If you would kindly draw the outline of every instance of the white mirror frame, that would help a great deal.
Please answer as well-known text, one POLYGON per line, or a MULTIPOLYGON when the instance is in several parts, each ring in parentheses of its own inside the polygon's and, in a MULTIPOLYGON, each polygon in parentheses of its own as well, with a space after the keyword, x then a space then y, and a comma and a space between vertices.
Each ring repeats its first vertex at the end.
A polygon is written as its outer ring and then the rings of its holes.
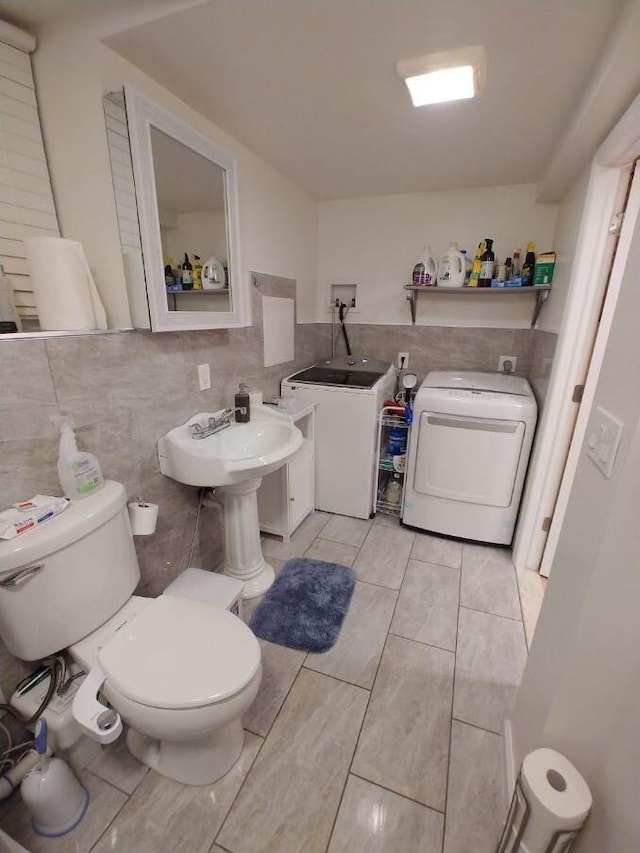
POLYGON ((177 331, 240 327, 250 324, 248 290, 240 271, 240 263, 236 169, 234 157, 129 85, 125 87, 125 100, 137 201, 147 294, 152 331, 177 331), (232 310, 223 312, 205 311, 169 311, 166 292, 160 227, 151 142, 151 126, 156 128, 225 170, 225 185, 229 256, 229 293, 232 310))

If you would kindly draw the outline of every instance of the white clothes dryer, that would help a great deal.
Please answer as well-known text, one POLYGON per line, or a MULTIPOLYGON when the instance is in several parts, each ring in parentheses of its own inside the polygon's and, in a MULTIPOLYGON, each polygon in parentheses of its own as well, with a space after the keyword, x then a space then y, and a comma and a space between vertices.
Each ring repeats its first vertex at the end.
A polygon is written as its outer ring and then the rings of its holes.
POLYGON ((508 374, 461 371, 432 371, 427 375, 415 398, 413 422, 409 445, 402 520, 407 525, 447 535, 496 544, 511 544, 537 419, 537 406, 532 390, 526 379, 508 374))

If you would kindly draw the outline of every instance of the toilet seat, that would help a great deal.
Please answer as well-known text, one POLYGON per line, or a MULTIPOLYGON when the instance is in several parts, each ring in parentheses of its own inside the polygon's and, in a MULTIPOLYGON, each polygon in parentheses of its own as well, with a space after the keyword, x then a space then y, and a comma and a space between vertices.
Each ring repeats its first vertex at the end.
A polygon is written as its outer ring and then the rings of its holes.
POLYGON ((155 708, 168 709, 198 708, 228 699, 241 691, 260 669, 261 657, 260 645, 251 630, 237 617, 225 610, 203 602, 169 596, 161 596, 151 601, 134 619, 125 623, 98 652, 98 663, 110 685, 132 701, 155 708))

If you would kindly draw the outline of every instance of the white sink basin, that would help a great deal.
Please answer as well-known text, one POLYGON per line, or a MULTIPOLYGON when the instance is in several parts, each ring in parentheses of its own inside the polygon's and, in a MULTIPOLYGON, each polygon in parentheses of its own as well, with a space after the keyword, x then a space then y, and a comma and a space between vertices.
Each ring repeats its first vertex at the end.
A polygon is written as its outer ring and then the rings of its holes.
POLYGON ((262 405, 251 407, 251 419, 249 423, 237 423, 232 420, 231 425, 205 438, 192 438, 190 427, 193 423, 204 423, 214 413, 199 413, 184 424, 168 432, 158 443, 158 454, 162 473, 184 484, 196 486, 224 486, 238 483, 244 480, 262 477, 284 464, 301 446, 303 437, 289 415, 273 407, 262 405))

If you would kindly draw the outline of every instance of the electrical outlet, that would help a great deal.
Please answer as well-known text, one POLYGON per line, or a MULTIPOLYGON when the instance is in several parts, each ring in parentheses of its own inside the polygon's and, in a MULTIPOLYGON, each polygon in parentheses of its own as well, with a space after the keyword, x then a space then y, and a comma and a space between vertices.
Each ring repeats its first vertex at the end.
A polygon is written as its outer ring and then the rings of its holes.
POLYGON ((197 366, 199 386, 200 391, 204 391, 211 388, 210 368, 208 363, 204 363, 197 366))
POLYGON ((405 352, 399 352, 397 355, 397 369, 407 369, 409 364, 409 353, 405 352))
POLYGON ((500 356, 499 359, 498 371, 506 373, 515 373, 517 362, 517 357, 507 355, 509 356, 500 356))

